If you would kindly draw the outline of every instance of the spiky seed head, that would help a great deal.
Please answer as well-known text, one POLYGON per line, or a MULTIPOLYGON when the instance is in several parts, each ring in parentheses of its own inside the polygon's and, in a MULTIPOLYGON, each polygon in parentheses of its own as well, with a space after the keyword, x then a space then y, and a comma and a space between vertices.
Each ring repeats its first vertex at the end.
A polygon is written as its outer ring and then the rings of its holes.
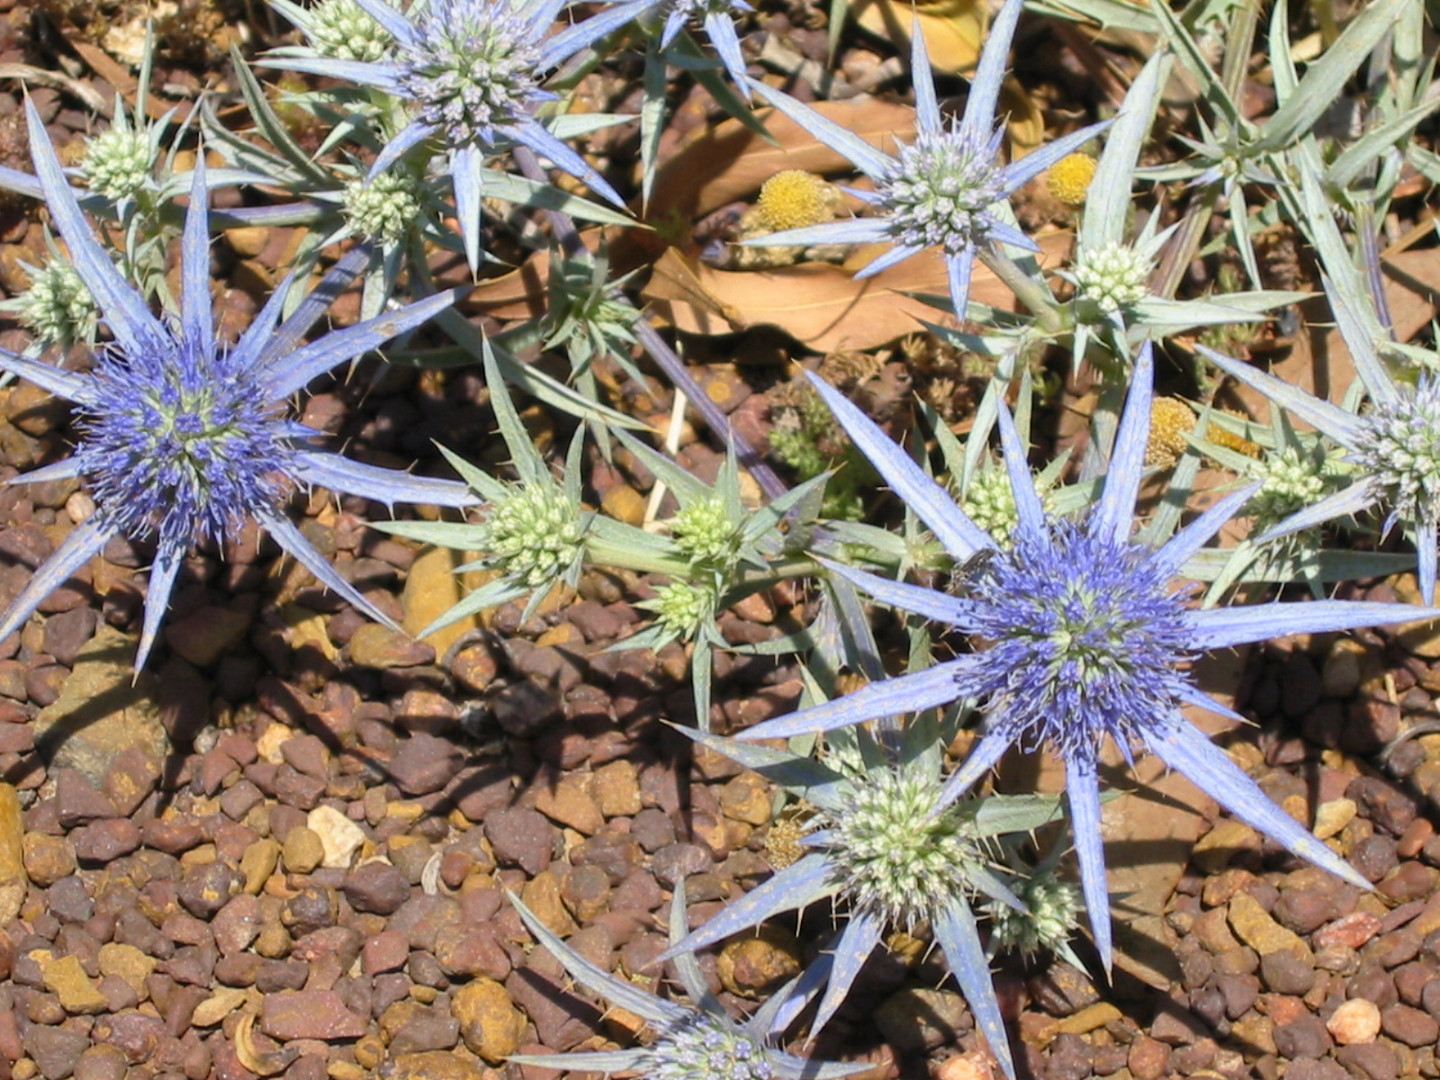
POLYGON ((87 140, 80 170, 91 190, 117 203, 135 197, 151 182, 154 172, 154 150, 145 131, 114 126, 87 140))
POLYGON ((791 169, 778 172, 762 185, 755 207, 762 226, 770 233, 820 224, 832 218, 833 188, 829 183, 812 173, 802 170, 791 169))
POLYGON ((1101 313, 1108 315, 1138 302, 1149 294, 1149 279, 1153 265, 1149 256, 1125 244, 1112 242, 1096 250, 1081 252, 1072 272, 1077 283, 1079 299, 1096 307, 1101 313))
POLYGON ((1093 762, 1100 743, 1107 735, 1128 749, 1149 726, 1169 722, 1188 685, 1176 666, 1188 658, 1185 593, 1170 591, 1170 573, 1147 546, 1094 535, 1082 523, 1061 519, 1052 522, 1048 536, 1021 529, 1012 547, 992 559, 986 573, 971 583, 977 637, 991 644, 974 684, 1013 741, 1030 750, 1046 745, 1069 762, 1093 762))
POLYGON ((1312 451, 1290 446, 1267 454, 1258 468, 1263 485, 1252 499, 1248 507, 1261 531, 1274 525, 1300 510, 1318 501, 1332 490, 1335 474, 1333 467, 1327 461, 1323 448, 1317 444, 1312 451))
POLYGON ((1149 466, 1164 469, 1172 468, 1188 448, 1187 435, 1194 429, 1196 422, 1195 414, 1183 400, 1175 397, 1157 397, 1152 401, 1150 430, 1144 462, 1149 466))
POLYGON ((1017 951, 1027 958, 1043 950, 1054 950, 1067 943, 1078 926, 1082 903, 1080 891, 1076 886, 1062 879, 1051 869, 1037 871, 1014 891, 1028 910, 1020 911, 998 901, 988 901, 985 909, 991 921, 993 935, 1002 947, 1017 951))
POLYGON ((96 403, 82 409, 75 455, 90 482, 100 512, 124 535, 139 539, 158 532, 163 539, 182 544, 231 536, 247 517, 274 511, 288 491, 284 477, 294 458, 283 425, 279 424, 262 388, 247 371, 232 370, 224 357, 201 354, 189 342, 179 341, 168 354, 125 356, 112 349, 99 351, 95 367, 96 403))
POLYGON ((1412 521, 1434 520, 1440 512, 1440 409, 1440 379, 1424 376, 1414 387, 1402 383, 1391 401, 1376 404, 1364 415, 1354 448, 1353 460, 1363 469, 1374 475, 1387 490, 1388 501, 1395 517, 1412 521))
POLYGON ((505 576, 530 589, 551 585, 563 577, 579 556, 583 538, 579 511, 556 485, 541 482, 514 485, 506 496, 492 503, 483 521, 484 541, 482 545, 489 562, 505 576))
POLYGON ((323 0, 310 9, 310 42, 315 51, 323 56, 338 59, 373 63, 385 58, 394 44, 392 36, 354 0, 323 0))
POLYGON ((1005 470, 1000 467, 978 469, 973 476, 962 504, 963 511, 975 524, 995 538, 997 543, 1005 545, 1018 526, 1018 514, 1012 488, 1005 470))
POLYGON ((729 518, 723 497, 715 495, 692 502, 678 512, 671 522, 671 530, 678 546, 694 561, 721 566, 733 557, 739 531, 738 525, 729 518))
POLYGON ((1056 198, 1068 206, 1077 208, 1084 205, 1090 185, 1097 169, 1097 161, 1087 153, 1072 153, 1062 158, 1048 169, 1047 179, 1050 192, 1056 198))
POLYGON ((98 309, 93 297, 80 276, 70 264, 55 259, 41 267, 30 271, 30 286, 18 299, 18 314, 21 321, 43 345, 58 345, 64 347, 93 338, 98 316, 98 309))
POLYGON ((489 144, 496 139, 495 127, 518 122, 528 114, 528 107, 536 98, 541 54, 520 12, 507 0, 435 0, 415 16, 416 40, 400 50, 401 82, 405 95, 420 103, 419 119, 443 129, 451 146, 489 144))
POLYGON ((701 1012, 694 1012, 668 1026, 653 1045, 647 1057, 645 1075, 651 1080, 774 1080, 776 1073, 769 1053, 763 1044, 724 1019, 701 1012))
POLYGON ((345 187, 343 210, 361 237, 387 243, 398 243, 415 224, 421 212, 420 187, 414 175, 403 169, 394 169, 382 173, 369 180, 354 180, 345 187))
POLYGON ((908 932, 968 893, 967 868, 977 864, 979 856, 963 819, 953 806, 935 815, 941 789, 940 780, 915 765, 887 767, 867 772, 849 785, 847 804, 843 812, 829 811, 817 815, 816 824, 833 832, 827 852, 840 893, 861 910, 908 932))
POLYGON ((655 611, 661 624, 688 640, 703 622, 713 616, 716 598, 713 589, 680 578, 656 590, 654 598, 644 606, 655 611))
POLYGON ((983 213, 1002 196, 1003 188, 992 145, 971 140, 957 131, 921 134, 913 144, 901 148, 877 190, 882 208, 890 214, 890 234, 895 243, 916 247, 943 246, 948 254, 959 254, 984 240, 989 226, 983 213))

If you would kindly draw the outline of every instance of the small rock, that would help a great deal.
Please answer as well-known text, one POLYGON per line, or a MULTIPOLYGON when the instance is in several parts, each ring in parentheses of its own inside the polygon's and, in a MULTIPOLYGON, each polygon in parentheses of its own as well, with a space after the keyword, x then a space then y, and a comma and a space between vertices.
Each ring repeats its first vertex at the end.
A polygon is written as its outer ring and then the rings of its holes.
POLYGON ((1316 976, 1312 959, 1287 949, 1264 954, 1261 959, 1261 976, 1269 990, 1287 995, 1302 996, 1307 993, 1315 983, 1316 976))
POLYGON ((346 877, 342 890, 352 907, 357 911, 383 915, 393 914, 409 898, 411 887, 405 876, 394 866, 388 862, 379 859, 366 862, 354 868, 346 877))
POLYGON ((130 854, 141 846, 142 838, 139 827, 129 819, 115 818, 94 822, 70 833, 70 842, 76 857, 82 863, 94 866, 109 864, 122 856, 130 854))
POLYGON ((320 836, 310 828, 302 826, 291 829, 285 838, 282 848, 282 858, 287 871, 298 874, 308 874, 321 864, 325 856, 325 848, 320 836))
POLYGON ((381 1067, 378 1074, 380 1080, 482 1080, 483 1074, 478 1064, 447 1050, 435 1050, 398 1055, 388 1060, 381 1067))
POLYGON ((590 786, 589 777, 577 774, 566 774, 554 785, 542 784, 536 794, 535 809, 563 826, 567 826, 586 836, 595 835, 604 825, 603 814, 588 790, 590 786))
POLYGON ((1307 1012, 1290 1022, 1276 1027, 1274 1034, 1275 1044, 1279 1053, 1292 1059, 1301 1057, 1318 1058, 1326 1054, 1334 1047, 1324 1023, 1315 1015, 1307 1012))
POLYGON ((257 896, 277 867, 282 847, 273 838, 264 837, 247 846, 240 860, 240 869, 243 879, 242 888, 245 893, 257 896))
POLYGON ((1313 963, 1313 957, 1309 948, 1299 936, 1281 926, 1248 892, 1237 892, 1229 901, 1228 918, 1232 928, 1241 941, 1252 948, 1263 957, 1269 953, 1281 951, 1293 951, 1313 963))
POLYGON ((1319 839, 1325 840, 1337 835, 1355 818, 1358 812, 1358 806, 1353 800, 1344 797, 1321 803, 1316 810, 1314 832, 1319 839))
POLYGON ((107 1000, 86 973, 79 959, 73 955, 41 962, 41 971, 46 987, 56 995, 65 1011, 72 1015, 93 1015, 108 1011, 107 1000))
POLYGON ((448 740, 422 732, 418 732, 402 742, 388 765, 391 778, 404 794, 415 796, 440 790, 457 774, 464 763, 464 753, 448 740))
MULTIPOLYGON (((48 888, 64 877, 72 876, 76 869, 75 849, 65 837, 53 837, 46 832, 26 832, 23 843, 24 855, 21 874, 26 874, 41 888, 48 888)), ((14 907, 10 920, 20 912, 20 900, 24 900, 24 877, 18 877, 6 866, 10 859, 0 851, 0 915, 14 907), (19 899, 16 899, 16 881, 19 881, 19 899)), ((0 818, 4 817, 4 795, 0 792, 0 818)), ((7 827, 0 821, 0 837, 7 827)), ((0 838, 0 850, 4 848, 5 841, 0 838)), ((19 815, 19 803, 15 812, 19 815)))
POLYGON ((72 1075, 81 1056, 91 1044, 90 1036, 65 1028, 33 1024, 26 1033, 23 1042, 25 1052, 34 1063, 44 1080, 64 1080, 72 1075))
POLYGON ((1327 1030, 1340 1046, 1372 1043, 1381 1030, 1381 1013, 1374 1003, 1360 998, 1353 998, 1341 1004, 1326 1023, 1327 1030))
POLYGON ((248 996, 246 990, 239 988, 228 988, 222 987, 217 989, 204 1001, 197 1006, 191 1019, 192 1024, 198 1027, 210 1027, 220 1023, 229 1015, 234 1012, 244 1003, 248 996))
POLYGON ((963 999, 957 994, 948 991, 919 988, 906 988, 890 996, 873 1013, 874 1024, 886 1040, 903 1054, 923 1054, 954 1040, 973 1025, 963 999))
POLYGON ((757 936, 744 936, 729 942, 716 960, 716 973, 725 989, 742 997, 755 1000, 799 974, 802 967, 799 944, 791 933, 767 925, 761 928, 757 936))
MULTIPOLYGON (((24 831, 24 821, 17 790, 9 783, 0 783, 0 928, 15 919, 24 903, 32 869, 52 869, 48 866, 31 866, 28 839, 24 831)), ((47 881, 36 881, 44 887, 74 871, 74 859, 72 853, 69 858, 69 869, 52 877, 47 881)), ((63 841, 48 837, 37 843, 61 848, 68 853, 70 848, 63 841)))
POLYGON ((366 835, 359 825, 331 806, 321 805, 310 811, 306 819, 307 829, 319 838, 323 853, 320 865, 329 868, 345 869, 349 867, 356 851, 365 843, 366 835))
POLYGON ((385 669, 414 667, 433 663, 436 656, 434 647, 422 641, 418 641, 402 630, 397 630, 375 623, 366 623, 356 630, 349 642, 350 659, 356 666, 385 669))
POLYGON ((484 834, 493 847, 496 859, 503 865, 518 866, 532 876, 544 870, 550 863, 553 851, 555 830, 545 816, 534 810, 521 807, 510 807, 489 814, 483 824, 484 834))
POLYGON ((460 1025, 461 1037, 469 1050, 492 1065, 500 1065, 508 1057, 518 1051, 526 1026, 525 1016, 516 1008, 504 986, 492 979, 478 978, 462 986, 454 995, 451 1005, 452 1013, 460 1025))
POLYGON ((1395 1080, 1399 1073, 1399 1062, 1395 1051, 1388 1045, 1373 1042, 1342 1047, 1336 1054, 1336 1058, 1356 1080, 1395 1080))
POLYGON ((267 1035, 281 1041, 300 1039, 338 1040, 359 1038, 367 1032, 368 1024, 366 1018, 351 1012, 340 994, 331 990, 292 990, 267 995, 264 999, 259 1027, 267 1035))
POLYGON ((1440 1024, 1426 1012, 1398 1003, 1387 1007, 1381 1014, 1381 1026, 1385 1034, 1396 1041, 1413 1048, 1435 1043, 1440 1036, 1440 1024))

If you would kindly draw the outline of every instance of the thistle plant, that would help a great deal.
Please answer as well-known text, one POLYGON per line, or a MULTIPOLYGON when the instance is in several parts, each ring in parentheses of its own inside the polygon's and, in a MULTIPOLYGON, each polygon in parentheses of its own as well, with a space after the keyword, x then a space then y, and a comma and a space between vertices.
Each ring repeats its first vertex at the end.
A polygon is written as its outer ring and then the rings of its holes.
POLYGON ((945 784, 941 809, 979 781, 1011 746, 1055 756, 1066 767, 1066 792, 1086 906, 1101 960, 1110 968, 1112 944, 1100 822, 1099 766, 1102 744, 1112 740, 1125 757, 1145 748, 1213 796, 1222 806, 1296 855, 1359 885, 1364 879, 1269 799, 1246 774, 1181 714, 1186 705, 1235 716, 1196 687, 1186 669, 1195 654, 1298 632, 1324 632, 1431 617, 1431 610, 1399 604, 1333 601, 1275 604, 1260 608, 1198 610, 1189 603, 1183 568, 1255 491, 1253 486, 1228 494, 1169 539, 1131 533, 1150 420, 1153 368, 1148 344, 1134 361, 1131 386, 1101 495, 1087 514, 1061 520, 1046 515, 1031 479, 1025 452, 1007 408, 999 409, 1001 443, 1020 521, 1011 547, 1005 551, 956 506, 947 493, 852 404, 823 384, 816 385, 843 425, 889 483, 961 565, 982 549, 997 549, 961 598, 828 562, 831 570, 883 603, 929 618, 983 646, 973 653, 889 680, 741 732, 743 739, 786 737, 967 701, 978 702, 984 717, 983 735, 945 784))
POLYGON ((340 60, 373 63, 385 59, 395 47, 395 38, 355 0, 324 0, 307 6, 286 0, 271 0, 272 6, 302 31, 316 56, 340 60))
POLYGON ((292 55, 265 61, 268 65, 342 79, 376 88, 414 106, 406 125, 391 137, 373 161, 367 179, 373 181, 421 145, 433 140, 443 151, 452 185, 465 254, 473 271, 480 264, 481 203, 486 191, 485 160, 518 145, 546 158, 608 200, 623 206, 623 200, 585 160, 536 117, 536 109, 556 96, 540 88, 540 80, 568 58, 634 16, 621 5, 546 37, 565 0, 434 0, 404 15, 381 0, 355 0, 359 7, 396 40, 394 54, 374 60, 292 55))
POLYGON ((184 558, 196 542, 232 539, 246 519, 254 519, 324 584, 380 622, 392 622, 336 571, 286 517, 285 504, 293 490, 317 485, 391 504, 401 500, 460 507, 475 501, 464 485, 362 464, 309 446, 318 433, 287 418, 285 403, 315 378, 420 325, 453 301, 444 294, 300 345, 303 336, 332 300, 333 281, 321 284, 300 312, 277 327, 281 289, 275 293, 232 349, 215 338, 209 281, 208 190, 204 162, 194 169, 181 249, 181 313, 158 319, 97 242, 65 177, 39 115, 27 100, 26 111, 33 161, 54 224, 68 247, 76 272, 95 299, 114 341, 98 350, 92 372, 83 375, 0 350, 0 367, 78 405, 78 433, 73 456, 17 478, 27 484, 73 477, 88 479, 98 510, 74 529, 0 617, 0 638, 18 629, 47 595, 116 535, 156 542, 135 667, 146 663, 184 558))
POLYGON ((775 781, 817 809, 802 843, 809 853, 729 905, 707 923, 671 947, 667 957, 713 945, 781 913, 827 899, 848 912, 848 922, 832 946, 801 975, 791 1001, 776 1019, 786 1025, 825 987, 810 1031, 819 1032, 843 1003, 863 965, 888 930, 934 934, 990 1046, 1008 1076, 1014 1077, 1014 1064, 970 902, 977 896, 999 906, 1020 909, 1022 904, 991 865, 1001 835, 1031 831, 1060 817, 1058 798, 1023 796, 954 801, 940 808, 942 744, 937 724, 922 720, 892 739, 873 739, 863 732, 835 732, 820 760, 692 732, 690 737, 775 781))
MULTIPOLYGON (((867 1068, 864 1064, 827 1063, 801 1058, 774 1047, 769 1040, 774 1016, 785 1002, 788 990, 781 990, 745 1022, 737 1024, 711 992, 694 957, 684 953, 674 957, 674 969, 693 1004, 690 1008, 655 996, 598 968, 560 940, 519 900, 510 898, 532 936, 548 950, 580 986, 647 1021, 655 1035, 649 1046, 632 1049, 545 1055, 512 1055, 510 1062, 572 1072, 633 1072, 650 1080, 835 1080, 867 1068)), ((686 902, 683 878, 676 886, 669 913, 669 929, 672 942, 684 937, 686 924, 686 902)))
POLYGON ((803 245, 890 242, 892 249, 871 262, 857 276, 871 276, 933 245, 943 248, 951 302, 958 318, 965 319, 974 258, 1000 244, 1031 251, 1040 250, 1030 239, 994 211, 994 205, 1108 127, 1108 122, 1089 125, 1004 166, 997 159, 1004 128, 996 128, 995 112, 1011 42, 1023 0, 1007 0, 991 26, 959 124, 948 126, 940 110, 923 33, 914 28, 911 64, 916 100, 917 139, 891 156, 786 94, 751 79, 754 92, 825 144, 846 157, 875 183, 875 192, 854 193, 873 208, 874 216, 786 230, 749 241, 753 245, 803 245))

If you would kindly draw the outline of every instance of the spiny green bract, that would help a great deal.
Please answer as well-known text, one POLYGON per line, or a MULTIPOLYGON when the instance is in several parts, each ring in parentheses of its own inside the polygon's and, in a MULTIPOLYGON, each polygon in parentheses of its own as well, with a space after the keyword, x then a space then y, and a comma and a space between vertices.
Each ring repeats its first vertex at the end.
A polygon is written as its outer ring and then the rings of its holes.
POLYGON ((1108 315, 1138 302, 1148 295, 1148 281, 1154 263, 1148 256, 1125 244, 1111 243, 1097 250, 1082 252, 1072 271, 1078 286, 1080 300, 1094 305, 1101 313, 1108 315))
POLYGON ((851 800, 843 811, 819 814, 818 827, 834 831, 828 848, 837 880, 843 882, 846 893, 863 908, 907 931, 950 905, 969 890, 967 870, 980 859, 955 803, 942 813, 934 813, 941 791, 939 778, 911 765, 877 769, 855 779, 850 788, 851 800))
POLYGON ((421 212, 419 185, 413 175, 401 168, 378 174, 371 180, 356 180, 346 185, 343 204, 345 213, 361 236, 387 243, 395 243, 402 239, 414 225, 421 212))
POLYGON ((324 0, 310 9, 310 42, 318 54, 336 59, 372 62, 382 60, 393 45, 393 38, 380 25, 353 0, 324 0))
POLYGON ((154 167, 153 148, 146 132, 115 126, 88 140, 80 169, 91 189, 116 203, 137 196, 152 179, 154 167))
POLYGON ((1268 530, 1298 511, 1317 502, 1336 489, 1342 466, 1328 457, 1323 446, 1317 442, 1310 448, 1291 446, 1268 453, 1255 470, 1256 477, 1264 483, 1247 507, 1256 517, 1254 532, 1258 535, 1268 530))
POLYGON ((17 313, 22 323, 34 334, 41 344, 66 346, 90 339, 94 334, 98 313, 94 298, 77 272, 69 263, 53 260, 42 267, 31 270, 31 286, 18 298, 17 313))
POLYGON ((1058 949, 1066 944, 1077 927, 1082 904, 1079 888, 1062 879, 1052 870, 1038 870, 1014 890, 1028 910, 1022 911, 1005 904, 992 901, 987 904, 985 909, 991 921, 993 938, 1001 947, 1017 951, 1027 958, 1041 951, 1058 949))
POLYGON ((482 525, 487 560, 502 570, 503 575, 534 590, 550 584, 565 574, 580 554, 583 530, 578 511, 557 487, 543 484, 514 485, 507 497, 493 503, 482 525))
POLYGON ((1009 537, 1018 525, 1018 514, 1009 479, 1003 468, 996 467, 977 470, 964 497, 961 507, 974 523, 995 538, 1009 537))
POLYGON ((671 521, 671 530, 678 546, 692 560, 717 566, 725 566, 734 555, 739 532, 738 524, 731 520, 722 497, 717 495, 694 502, 680 510, 671 521))

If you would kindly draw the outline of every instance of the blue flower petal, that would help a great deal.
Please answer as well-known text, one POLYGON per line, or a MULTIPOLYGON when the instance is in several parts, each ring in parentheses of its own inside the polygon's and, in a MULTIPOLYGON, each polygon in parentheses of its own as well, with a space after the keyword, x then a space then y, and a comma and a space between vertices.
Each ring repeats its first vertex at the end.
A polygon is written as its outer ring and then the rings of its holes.
POLYGON ((960 896, 952 908, 946 909, 934 923, 934 934, 942 948, 963 994, 991 1051, 999 1062, 1007 1077, 1014 1079, 1016 1074, 1008 1037, 994 988, 988 961, 979 940, 978 931, 973 914, 964 898, 960 896))
POLYGON ((950 554, 962 563, 979 549, 994 547, 994 540, 968 518, 945 489, 929 476, 868 417, 842 394, 811 373, 810 381, 855 444, 903 501, 912 508, 950 554))

